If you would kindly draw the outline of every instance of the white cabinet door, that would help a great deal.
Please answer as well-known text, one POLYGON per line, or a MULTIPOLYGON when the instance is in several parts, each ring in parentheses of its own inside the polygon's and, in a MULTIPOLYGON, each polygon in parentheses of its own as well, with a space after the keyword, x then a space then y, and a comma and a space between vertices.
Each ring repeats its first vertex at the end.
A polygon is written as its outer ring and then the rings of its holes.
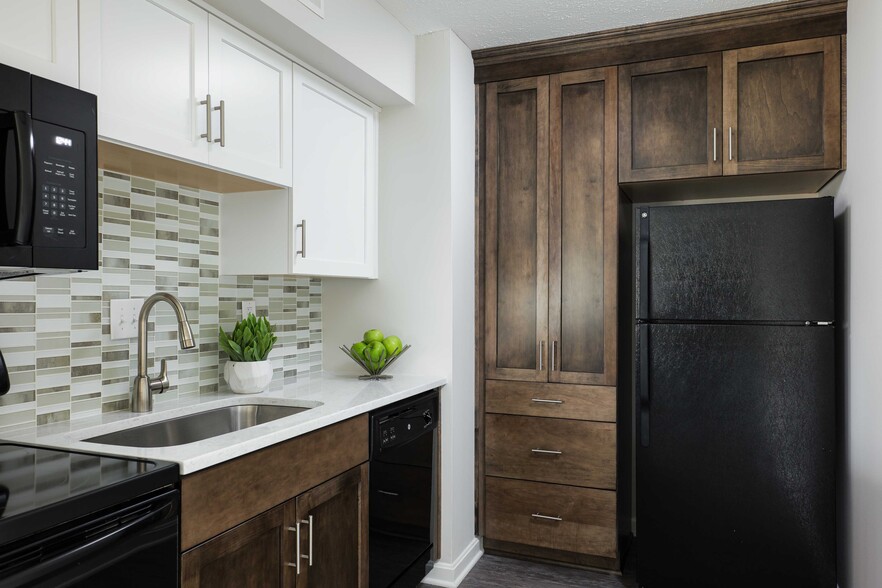
POLYGON ((294 96, 294 161, 293 224, 307 223, 305 239, 301 228, 294 227, 291 256, 296 274, 377 278, 377 146, 376 111, 355 98, 305 70, 295 66, 294 96), (305 254, 296 254, 305 247, 305 254))
POLYGON ((3 14, 0 18, 0 63, 8 65, 74 87, 78 87, 78 25, 77 2, 73 0, 3 0, 2 5, 3 14))
POLYGON ((209 161, 211 165, 245 175, 287 186, 291 186, 291 116, 292 62, 257 41, 211 15, 209 32, 210 54, 210 92, 216 106, 223 104, 223 111, 215 113, 214 140, 222 142, 213 142, 210 148, 209 161))
POLYGON ((208 142, 199 136, 206 132, 206 105, 200 105, 208 92, 208 14, 186 0, 81 0, 81 56, 82 88, 98 95, 99 135, 136 146, 203 163, 208 162, 208 142))

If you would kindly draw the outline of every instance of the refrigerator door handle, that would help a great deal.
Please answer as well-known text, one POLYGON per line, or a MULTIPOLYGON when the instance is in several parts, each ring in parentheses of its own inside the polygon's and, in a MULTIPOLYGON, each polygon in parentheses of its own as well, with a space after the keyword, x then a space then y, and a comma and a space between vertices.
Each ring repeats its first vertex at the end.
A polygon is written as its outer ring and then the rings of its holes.
POLYGON ((649 378, 649 325, 643 324, 638 325, 638 380, 637 384, 638 398, 639 435, 641 447, 648 447, 650 442, 650 401, 649 378))
POLYGON ((640 210, 639 228, 638 271, 638 290, 637 294, 638 298, 637 318, 642 319, 649 319, 649 219, 649 208, 644 208, 640 210))

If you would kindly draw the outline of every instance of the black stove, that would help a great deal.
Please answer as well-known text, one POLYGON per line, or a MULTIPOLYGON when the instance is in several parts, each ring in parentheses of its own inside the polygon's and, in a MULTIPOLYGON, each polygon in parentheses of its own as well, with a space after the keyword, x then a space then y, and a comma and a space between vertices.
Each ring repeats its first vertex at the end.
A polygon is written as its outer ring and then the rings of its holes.
POLYGON ((160 561, 150 573, 151 579, 176 583, 178 549, 179 469, 176 463, 121 458, 0 442, 0 586, 94 586, 96 581, 111 580, 115 573, 137 568, 139 561, 149 562, 160 556, 160 561))

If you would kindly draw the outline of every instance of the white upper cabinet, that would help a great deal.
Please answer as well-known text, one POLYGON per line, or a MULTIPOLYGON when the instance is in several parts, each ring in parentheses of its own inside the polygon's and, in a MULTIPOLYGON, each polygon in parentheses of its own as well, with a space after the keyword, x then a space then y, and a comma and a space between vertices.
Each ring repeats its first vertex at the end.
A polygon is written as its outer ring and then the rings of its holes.
POLYGON ((291 186, 291 61, 186 0, 81 0, 81 87, 99 95, 99 136, 280 185, 291 186))
POLYGON ((214 134, 209 155, 210 165, 237 173, 284 185, 291 185, 292 151, 291 117, 292 63, 284 57, 211 15, 209 22, 209 90, 215 109, 214 134))
POLYGON ((77 2, 72 0, 4 0, 2 4, 3 16, 0 20, 0 63, 8 65, 74 87, 78 87, 78 25, 77 2))
POLYGON ((293 256, 294 273, 311 275, 377 278, 377 114, 375 110, 320 78, 295 66, 294 83, 294 184, 292 205, 295 234, 293 256), (302 226, 306 222, 305 237, 302 226))
POLYGON ((104 137, 201 163, 208 163, 207 142, 199 136, 206 132, 206 106, 198 104, 208 94, 208 14, 185 0, 81 0, 82 20, 82 88, 98 95, 99 134, 104 137))
POLYGON ((376 278, 378 274, 377 169, 377 111, 347 93, 299 67, 294 65, 293 136, 294 188, 223 195, 221 203, 220 236, 220 272, 226 275, 249 274, 288 274, 331 277, 376 278))

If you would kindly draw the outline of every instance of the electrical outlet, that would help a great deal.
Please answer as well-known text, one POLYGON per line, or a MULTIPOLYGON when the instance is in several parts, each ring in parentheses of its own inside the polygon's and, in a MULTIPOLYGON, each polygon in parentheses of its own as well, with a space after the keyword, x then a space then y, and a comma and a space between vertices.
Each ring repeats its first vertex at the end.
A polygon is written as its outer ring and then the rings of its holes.
POLYGON ((256 317, 256 304, 254 300, 243 300, 241 303, 242 317, 244 318, 253 313, 256 317))
POLYGON ((112 299, 110 302, 110 315, 111 337, 112 340, 133 338, 137 336, 138 319, 144 300, 142 299, 112 299))

